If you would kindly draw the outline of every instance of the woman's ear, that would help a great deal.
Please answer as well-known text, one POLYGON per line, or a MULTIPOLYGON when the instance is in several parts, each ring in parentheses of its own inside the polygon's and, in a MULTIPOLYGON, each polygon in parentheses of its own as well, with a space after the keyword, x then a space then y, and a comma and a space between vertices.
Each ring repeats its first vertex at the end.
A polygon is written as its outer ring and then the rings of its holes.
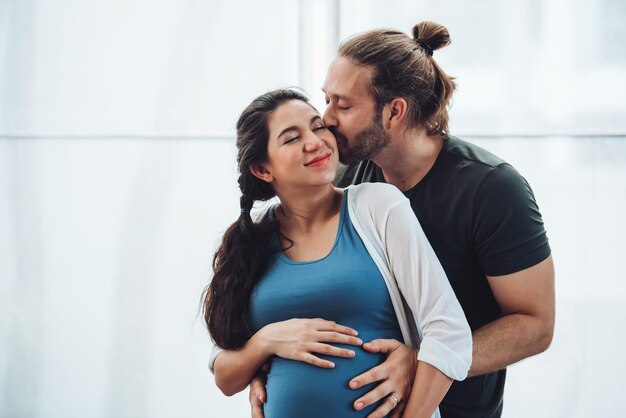
POLYGON ((260 179, 269 183, 272 183, 273 179, 273 176, 267 168, 265 163, 252 163, 249 168, 251 173, 256 177, 260 179))

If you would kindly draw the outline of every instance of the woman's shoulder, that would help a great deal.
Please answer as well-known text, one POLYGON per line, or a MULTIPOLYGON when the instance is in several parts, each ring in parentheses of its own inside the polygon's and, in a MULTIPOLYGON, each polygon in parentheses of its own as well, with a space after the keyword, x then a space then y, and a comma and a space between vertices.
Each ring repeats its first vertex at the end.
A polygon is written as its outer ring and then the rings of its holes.
POLYGON ((278 198, 275 197, 266 201, 255 201, 254 205, 250 212, 251 219, 256 223, 263 221, 270 213, 280 202, 278 198))
POLYGON ((407 200, 403 193, 399 189, 392 185, 385 183, 362 183, 358 185, 352 185, 347 188, 348 194, 354 202, 388 208, 407 200))
POLYGON ((392 185, 384 183, 362 183, 358 185, 351 186, 346 189, 348 193, 348 205, 353 209, 353 214, 359 218, 364 219, 368 218, 375 219, 386 219, 392 210, 408 202, 408 200, 401 191, 392 185))

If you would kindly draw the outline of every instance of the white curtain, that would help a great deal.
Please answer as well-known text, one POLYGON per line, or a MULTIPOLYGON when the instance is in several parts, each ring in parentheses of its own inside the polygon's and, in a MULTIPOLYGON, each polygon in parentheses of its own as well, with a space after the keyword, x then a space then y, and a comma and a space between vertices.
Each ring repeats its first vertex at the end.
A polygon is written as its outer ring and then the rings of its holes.
POLYGON ((623 353, 626 343, 619 320, 625 318, 626 236, 626 98, 625 9, 622 1, 479 1, 320 1, 40 0, 0 0, 0 417, 241 417, 249 414, 245 393, 228 399, 218 392, 206 367, 210 343, 198 312, 200 293, 208 281, 212 251, 222 231, 238 215, 233 127, 240 110, 257 94, 279 86, 300 85, 322 106, 320 87, 337 41, 355 32, 382 26, 408 31, 420 20, 436 20, 449 27, 454 44, 435 54, 442 66, 457 78, 459 88, 451 113, 453 132, 485 147, 511 162, 531 182, 543 214, 557 266, 557 327, 550 351, 509 368, 504 417, 619 417, 626 408, 623 353))

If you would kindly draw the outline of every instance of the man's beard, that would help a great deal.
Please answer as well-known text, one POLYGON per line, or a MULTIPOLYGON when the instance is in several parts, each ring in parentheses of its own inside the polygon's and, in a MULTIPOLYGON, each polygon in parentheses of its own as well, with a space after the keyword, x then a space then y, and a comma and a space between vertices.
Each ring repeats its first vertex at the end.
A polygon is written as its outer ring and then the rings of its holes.
POLYGON ((361 161, 372 159, 384 148, 389 145, 390 141, 383 128, 381 122, 382 116, 380 111, 369 126, 355 135, 353 143, 350 145, 346 137, 335 129, 329 128, 336 138, 339 154, 339 159, 342 164, 347 165, 355 164, 361 161))

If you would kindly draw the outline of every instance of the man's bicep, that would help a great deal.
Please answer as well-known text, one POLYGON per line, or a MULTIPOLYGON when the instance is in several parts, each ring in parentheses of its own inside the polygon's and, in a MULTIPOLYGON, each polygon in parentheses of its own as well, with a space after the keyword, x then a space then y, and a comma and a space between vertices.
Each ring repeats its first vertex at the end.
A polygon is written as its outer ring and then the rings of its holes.
POLYGON ((507 164, 502 164, 491 171, 484 181, 477 196, 474 207, 472 229, 473 246, 483 269, 488 276, 502 276, 522 271, 543 261, 550 255, 550 248, 540 212, 529 184, 525 180, 514 168, 507 164))
POLYGON ((550 322, 554 321, 555 292, 554 287, 554 267, 551 255, 542 262, 518 272, 501 276, 488 276, 488 281, 494 296, 504 314, 513 314, 517 313, 531 315, 550 322))

